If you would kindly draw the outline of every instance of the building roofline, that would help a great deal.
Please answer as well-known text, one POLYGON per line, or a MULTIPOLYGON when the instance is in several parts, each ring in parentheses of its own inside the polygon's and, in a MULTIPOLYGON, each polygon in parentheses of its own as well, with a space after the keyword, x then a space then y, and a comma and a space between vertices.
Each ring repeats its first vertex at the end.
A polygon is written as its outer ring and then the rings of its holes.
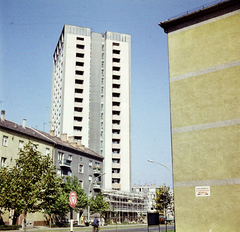
POLYGON ((0 119, 0 130, 2 129, 1 128, 26 136, 30 137, 29 141, 31 138, 45 142, 49 143, 55 146, 61 146, 67 149, 69 149, 76 152, 80 152, 85 154, 94 158, 102 159, 103 161, 104 157, 88 148, 75 147, 72 143, 66 142, 55 136, 52 136, 46 132, 40 131, 31 127, 24 126, 14 122, 4 119, 5 120, 0 119))
MULTIPOLYGON (((226 8, 228 8, 232 6, 233 5, 238 4, 239 6, 239 0, 223 0, 213 5, 201 6, 203 7, 194 10, 190 10, 190 14, 189 11, 179 17, 176 16, 172 18, 165 21, 159 23, 158 25, 163 28, 165 33, 170 33, 169 28, 173 28, 181 24, 183 24, 187 22, 194 21, 192 24, 197 23, 196 19, 201 17, 202 18, 201 21, 207 20, 209 18, 203 17, 207 15, 214 14, 215 12, 224 11, 221 13, 224 13, 226 8)), ((173 31, 175 30, 174 28, 173 31)))

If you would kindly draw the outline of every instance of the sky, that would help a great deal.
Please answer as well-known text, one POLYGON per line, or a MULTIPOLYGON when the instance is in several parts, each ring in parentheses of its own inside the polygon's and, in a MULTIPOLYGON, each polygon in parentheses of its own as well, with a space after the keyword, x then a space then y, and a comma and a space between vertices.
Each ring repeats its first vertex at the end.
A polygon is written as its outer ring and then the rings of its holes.
POLYGON ((159 186, 165 184, 172 187, 172 176, 170 171, 162 165, 146 161, 150 159, 165 165, 172 169, 169 86, 168 63, 168 50, 167 35, 158 24, 172 17, 214 2, 207 0, 72 0, 0 0, 0 110, 5 110, 5 119, 21 124, 24 119, 28 120, 26 126, 49 132, 51 96, 53 54, 64 24, 86 27, 90 28, 94 32, 104 33, 108 31, 131 34, 131 81, 132 167, 132 185, 155 184, 159 186))

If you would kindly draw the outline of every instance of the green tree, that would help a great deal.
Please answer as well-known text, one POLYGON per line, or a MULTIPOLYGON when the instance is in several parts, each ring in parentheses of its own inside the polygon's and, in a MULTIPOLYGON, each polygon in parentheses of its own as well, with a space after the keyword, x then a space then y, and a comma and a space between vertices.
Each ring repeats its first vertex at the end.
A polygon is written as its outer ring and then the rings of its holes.
POLYGON ((74 211, 81 214, 83 211, 83 210, 87 208, 88 204, 88 200, 87 195, 84 190, 81 186, 81 184, 76 176, 75 176, 72 178, 67 177, 66 180, 66 181, 63 186, 63 193, 65 200, 65 204, 69 205, 68 206, 68 213, 70 210, 69 199, 69 195, 71 191, 75 191, 77 195, 77 204, 75 208, 74 206, 74 211))
POLYGON ((164 210, 167 209, 171 201, 171 195, 169 193, 170 187, 168 187, 164 184, 165 185, 158 187, 160 188, 156 190, 156 199, 155 197, 156 207, 155 205, 156 210, 160 213, 164 213, 164 210))
POLYGON ((90 210, 94 213, 99 213, 100 215, 100 217, 104 217, 105 219, 105 215, 107 211, 110 207, 108 203, 105 199, 105 196, 101 193, 103 192, 99 192, 95 197, 93 196, 90 201, 90 210))
POLYGON ((23 149, 21 149, 19 153, 19 157, 16 161, 16 166, 11 168, 7 167, 0 169, 0 174, 1 178, 0 189, 1 189, 0 193, 1 207, 2 207, 8 210, 13 209, 19 214, 22 213, 24 218, 24 231, 26 231, 26 218, 28 212, 34 212, 38 211, 42 209, 49 209, 49 204, 51 204, 51 200, 47 202, 50 198, 53 199, 59 191, 59 180, 56 176, 55 167, 52 162, 49 156, 42 156, 40 152, 37 149, 37 145, 35 149, 30 141, 29 143, 25 145, 23 149))
POLYGON ((61 186, 62 180, 62 178, 58 177, 56 171, 55 164, 54 166, 52 160, 48 155, 45 160, 46 170, 47 171, 43 173, 43 179, 44 179, 42 187, 41 196, 40 198, 41 200, 39 207, 48 215, 49 219, 49 224, 51 228, 52 220, 52 215, 55 214, 62 214, 62 212, 67 210, 67 208, 62 205, 61 196, 62 190, 61 186))

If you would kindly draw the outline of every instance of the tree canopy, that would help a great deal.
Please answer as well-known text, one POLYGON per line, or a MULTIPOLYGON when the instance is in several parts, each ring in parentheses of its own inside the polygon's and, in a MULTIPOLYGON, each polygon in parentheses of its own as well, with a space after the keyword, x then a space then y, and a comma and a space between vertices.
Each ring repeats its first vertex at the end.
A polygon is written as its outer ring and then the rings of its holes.
POLYGON ((103 192, 99 192, 96 196, 91 198, 90 205, 90 210, 94 213, 98 213, 101 215, 99 216, 104 216, 104 215, 106 212, 110 207, 106 200, 105 201, 105 196, 101 193, 103 192))
POLYGON ((164 213, 164 209, 167 209, 169 205, 171 202, 171 196, 169 192, 170 188, 165 185, 161 186, 160 185, 159 189, 156 190, 156 196, 155 200, 156 204, 156 210, 160 213, 164 213))
POLYGON ((53 164, 52 160, 49 156, 44 156, 37 150, 37 146, 33 146, 32 142, 27 143, 22 150, 21 148, 19 153, 19 157, 16 161, 16 166, 12 167, 8 167, 0 168, 0 207, 7 209, 7 210, 14 209, 18 214, 23 213, 24 219, 24 230, 26 230, 26 217, 28 212, 34 212, 45 209, 50 212, 52 209, 52 204, 59 191, 61 180, 56 174, 55 166, 53 164))

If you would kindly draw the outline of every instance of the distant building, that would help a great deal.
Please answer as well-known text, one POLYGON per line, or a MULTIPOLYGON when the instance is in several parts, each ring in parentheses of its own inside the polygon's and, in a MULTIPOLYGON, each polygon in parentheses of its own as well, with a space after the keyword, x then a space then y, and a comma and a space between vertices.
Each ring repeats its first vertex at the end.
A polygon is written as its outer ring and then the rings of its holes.
MULTIPOLYGON (((87 194, 95 195, 102 189, 101 178, 103 163, 103 157, 100 155, 76 142, 66 140, 67 136, 63 134, 61 139, 30 127, 26 127, 26 120, 23 120, 23 124, 19 124, 5 119, 5 111, 1 111, 0 128, 0 138, 2 139, 2 143, 0 147, 0 152, 1 166, 7 166, 12 167, 16 165, 15 161, 18 157, 19 150, 30 141, 35 145, 38 145, 38 150, 44 155, 49 154, 52 158, 57 170, 57 174, 62 177, 70 177, 77 176, 83 188, 87 194)), ((34 219, 34 225, 44 225, 44 215, 40 213, 30 214, 28 214, 28 219, 34 219)), ((5 224, 11 223, 7 214, 3 217, 5 224)), ((18 223, 21 224, 22 217, 18 223)))
POLYGON ((132 188, 132 192, 135 193, 142 193, 146 195, 148 200, 147 203, 148 201, 148 206, 147 210, 148 212, 153 211, 155 211, 155 207, 156 205, 155 201, 156 195, 156 190, 160 189, 154 184, 153 185, 149 185, 145 184, 146 185, 134 185, 132 188))
POLYGON ((238 231, 240 226, 239 214, 240 188, 239 168, 240 158, 240 109, 239 105, 240 99, 240 32, 239 28, 240 22, 240 0, 226 0, 211 6, 205 7, 177 18, 170 19, 159 24, 168 35, 170 87, 171 113, 174 190, 176 232, 229 231, 238 231))
POLYGON ((137 223, 142 222, 146 222, 147 208, 147 198, 146 194, 140 193, 133 193, 114 190, 103 190, 102 192, 110 206, 110 208, 107 213, 107 217, 111 222, 120 223, 126 223, 130 222, 130 223, 134 222, 137 223))
MULTIPOLYGON (((156 198, 156 191, 162 186, 157 186, 154 184, 150 185, 144 184, 146 185, 134 185, 132 188, 132 192, 135 193, 141 193, 145 195, 146 195, 147 202, 148 206, 147 211, 150 212, 155 212, 156 204, 155 200, 156 198)), ((169 192, 171 198, 171 202, 167 209, 166 210, 166 215, 165 215, 168 219, 172 219, 174 216, 174 202, 173 189, 170 189, 169 192)))
POLYGON ((63 29, 56 47, 53 57, 52 91, 51 110, 51 128, 58 137, 66 133, 76 141, 80 140, 82 144, 104 157, 103 171, 106 173, 103 177, 103 184, 105 189, 112 189, 126 191, 130 191, 131 187, 131 90, 130 82, 131 80, 131 36, 126 34, 111 32, 107 32, 104 34, 92 32, 90 28, 69 25, 65 25, 63 29))

